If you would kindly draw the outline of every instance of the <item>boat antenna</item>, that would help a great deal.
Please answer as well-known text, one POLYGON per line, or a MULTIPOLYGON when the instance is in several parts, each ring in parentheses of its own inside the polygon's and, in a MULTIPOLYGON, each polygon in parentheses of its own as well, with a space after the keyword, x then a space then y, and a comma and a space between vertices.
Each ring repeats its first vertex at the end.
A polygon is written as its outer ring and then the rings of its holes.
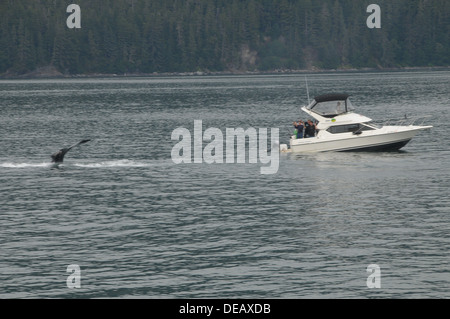
POLYGON ((307 91, 308 105, 310 104, 310 99, 309 92, 308 83, 306 75, 305 74, 306 89, 307 91))

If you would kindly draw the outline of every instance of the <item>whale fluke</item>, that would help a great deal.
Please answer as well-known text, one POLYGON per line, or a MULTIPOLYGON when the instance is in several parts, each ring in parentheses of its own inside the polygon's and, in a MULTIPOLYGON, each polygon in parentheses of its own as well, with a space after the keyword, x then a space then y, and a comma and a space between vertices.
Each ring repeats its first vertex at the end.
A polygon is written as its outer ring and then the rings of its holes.
POLYGON ((64 148, 55 153, 51 155, 52 161, 54 163, 62 163, 64 159, 65 154, 70 150, 78 145, 86 143, 90 141, 90 139, 85 139, 67 148, 64 148))

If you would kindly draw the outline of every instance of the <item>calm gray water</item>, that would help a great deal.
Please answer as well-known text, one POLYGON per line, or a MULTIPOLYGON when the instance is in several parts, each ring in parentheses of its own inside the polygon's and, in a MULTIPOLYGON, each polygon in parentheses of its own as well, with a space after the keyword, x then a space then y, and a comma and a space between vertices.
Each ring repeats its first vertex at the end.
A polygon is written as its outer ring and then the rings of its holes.
POLYGON ((170 153, 176 142, 171 140, 171 133, 178 126, 192 131, 194 120, 203 120, 203 128, 280 128, 280 141, 286 143, 292 130, 291 123, 298 118, 307 119, 299 109, 307 102, 304 75, 134 78, 0 81, 0 298, 140 297, 166 298, 450 298, 450 202, 449 195, 450 159, 449 107, 450 71, 426 72, 308 74, 310 96, 331 92, 348 92, 359 112, 381 122, 385 119, 431 115, 424 122, 435 126, 431 131, 420 132, 400 153, 325 153, 313 155, 282 154, 277 175, 260 175, 260 164, 173 164, 170 153), (69 152, 59 169, 51 169, 49 155, 84 138, 92 138, 91 142, 69 152), (66 283, 67 265, 78 264, 81 270, 81 289, 69 289, 66 283), (366 284, 368 264, 378 264, 381 270, 381 288, 369 289, 366 284))

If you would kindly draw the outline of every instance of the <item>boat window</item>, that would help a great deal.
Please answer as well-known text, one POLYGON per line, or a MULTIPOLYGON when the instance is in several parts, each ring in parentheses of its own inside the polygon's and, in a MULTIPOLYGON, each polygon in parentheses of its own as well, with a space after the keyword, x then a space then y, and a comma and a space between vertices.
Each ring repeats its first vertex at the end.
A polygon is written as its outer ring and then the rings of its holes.
POLYGON ((379 127, 372 122, 365 122, 367 123, 362 123, 362 125, 365 125, 367 129, 362 129, 365 130, 372 130, 379 129, 379 127))
POLYGON ((348 112, 353 110, 353 107, 349 99, 345 100, 338 100, 321 102, 314 105, 311 109, 315 112, 325 117, 329 117, 334 116, 348 112))
POLYGON ((344 125, 332 126, 327 129, 327 131, 333 134, 345 133, 352 132, 359 132, 371 130, 373 130, 376 128, 362 124, 347 124, 349 125, 344 125))

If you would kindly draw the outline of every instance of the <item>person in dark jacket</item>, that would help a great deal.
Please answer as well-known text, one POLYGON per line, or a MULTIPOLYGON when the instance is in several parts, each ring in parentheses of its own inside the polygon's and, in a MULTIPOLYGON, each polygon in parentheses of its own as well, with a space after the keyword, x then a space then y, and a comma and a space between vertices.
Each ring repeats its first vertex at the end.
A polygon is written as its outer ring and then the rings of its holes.
POLYGON ((299 139, 303 138, 304 133, 303 135, 304 125, 303 123, 300 119, 299 121, 296 125, 295 127, 297 130, 297 139, 299 139))
POLYGON ((316 132, 315 124, 310 120, 308 120, 305 124, 305 138, 310 138, 315 136, 315 130, 316 132))

